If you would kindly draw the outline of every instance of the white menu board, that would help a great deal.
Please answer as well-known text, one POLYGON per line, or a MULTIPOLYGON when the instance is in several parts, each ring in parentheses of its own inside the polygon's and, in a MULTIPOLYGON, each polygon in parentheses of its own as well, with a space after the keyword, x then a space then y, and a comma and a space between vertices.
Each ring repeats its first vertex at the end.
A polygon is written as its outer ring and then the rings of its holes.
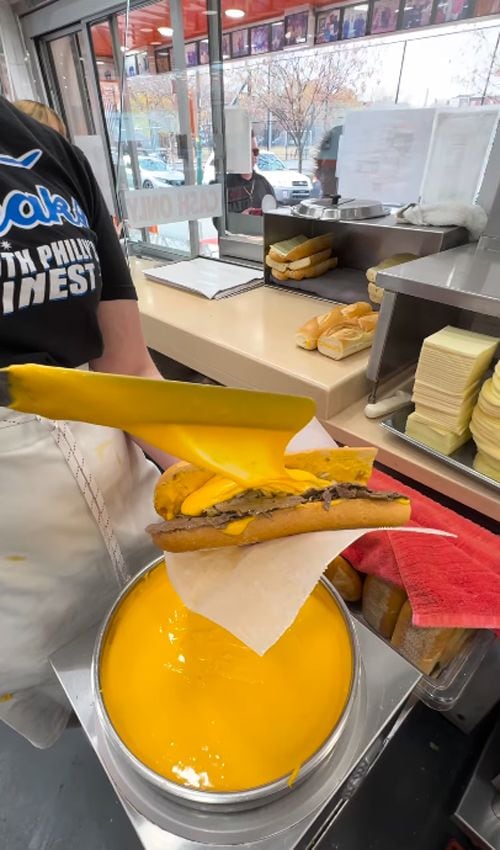
POLYGON ((434 204, 440 202, 452 202, 472 204, 477 197, 497 126, 499 114, 499 109, 486 107, 469 108, 437 109, 427 164, 421 185, 421 203, 426 204, 434 204))
POLYGON ((418 201, 430 144, 436 109, 394 108, 388 109, 368 109, 347 112, 345 121, 338 162, 339 191, 343 197, 378 200, 385 204, 399 206, 418 201))

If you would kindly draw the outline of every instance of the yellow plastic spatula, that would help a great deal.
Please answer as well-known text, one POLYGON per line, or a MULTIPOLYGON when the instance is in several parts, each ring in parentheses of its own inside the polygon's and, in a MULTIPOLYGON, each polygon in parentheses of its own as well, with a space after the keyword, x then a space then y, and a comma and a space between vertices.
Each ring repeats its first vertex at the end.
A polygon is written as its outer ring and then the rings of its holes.
POLYGON ((27 364, 11 366, 0 370, 0 405, 54 419, 74 420, 120 428, 173 455, 245 483, 280 477, 284 474, 283 454, 289 441, 315 414, 315 403, 308 398, 212 386, 138 378, 27 364))

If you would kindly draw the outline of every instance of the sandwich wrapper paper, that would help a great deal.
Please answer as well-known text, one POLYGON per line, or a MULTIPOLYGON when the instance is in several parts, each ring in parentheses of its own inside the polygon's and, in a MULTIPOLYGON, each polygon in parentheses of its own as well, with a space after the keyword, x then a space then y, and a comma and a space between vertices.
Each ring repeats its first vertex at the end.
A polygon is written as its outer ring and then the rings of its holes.
MULTIPOLYGON (((372 528, 308 533, 247 546, 182 553, 166 553, 165 558, 169 577, 176 591, 187 607, 222 626, 260 655, 264 654, 292 624, 302 606, 315 587, 329 562, 366 533, 381 530, 372 528)), ((410 527, 398 530, 407 532, 451 536, 441 531, 410 527)))

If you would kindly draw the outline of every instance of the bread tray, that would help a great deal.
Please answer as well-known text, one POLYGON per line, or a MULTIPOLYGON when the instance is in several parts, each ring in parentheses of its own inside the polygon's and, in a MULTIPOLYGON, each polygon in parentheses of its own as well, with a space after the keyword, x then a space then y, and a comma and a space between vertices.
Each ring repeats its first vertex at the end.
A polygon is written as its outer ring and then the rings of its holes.
POLYGON ((459 449, 447 456, 416 440, 405 433, 406 422, 409 415, 415 409, 413 404, 409 404, 380 422, 381 427, 419 449, 440 460, 447 465, 484 484, 500 492, 500 483, 474 469, 473 462, 476 452, 476 448, 472 439, 459 449))

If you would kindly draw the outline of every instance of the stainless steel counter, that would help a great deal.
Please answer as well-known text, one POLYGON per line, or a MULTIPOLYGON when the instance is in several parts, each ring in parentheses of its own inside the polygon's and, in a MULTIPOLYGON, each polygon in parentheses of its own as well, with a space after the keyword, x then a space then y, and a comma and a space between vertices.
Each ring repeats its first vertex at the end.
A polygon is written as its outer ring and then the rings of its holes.
POLYGON ((402 266, 394 267, 380 274, 377 282, 389 291, 400 293, 483 314, 500 318, 500 252, 490 250, 480 250, 475 243, 461 246, 429 256, 424 257, 402 266))
POLYGON ((351 777, 355 768, 365 767, 361 760, 369 753, 381 751, 385 731, 399 713, 420 677, 418 672, 360 623, 355 623, 364 670, 364 697, 358 701, 357 713, 351 733, 316 773, 282 799, 260 809, 230 815, 198 813, 175 803, 162 803, 162 811, 157 813, 165 828, 137 811, 140 790, 127 785, 127 778, 118 775, 96 727, 91 689, 90 668, 97 627, 89 631, 54 655, 52 661, 53 667, 69 699, 145 850, 202 850, 208 846, 215 850, 223 850, 229 846, 250 846, 256 850, 292 850, 322 811, 338 794, 340 807, 343 784, 351 777))

